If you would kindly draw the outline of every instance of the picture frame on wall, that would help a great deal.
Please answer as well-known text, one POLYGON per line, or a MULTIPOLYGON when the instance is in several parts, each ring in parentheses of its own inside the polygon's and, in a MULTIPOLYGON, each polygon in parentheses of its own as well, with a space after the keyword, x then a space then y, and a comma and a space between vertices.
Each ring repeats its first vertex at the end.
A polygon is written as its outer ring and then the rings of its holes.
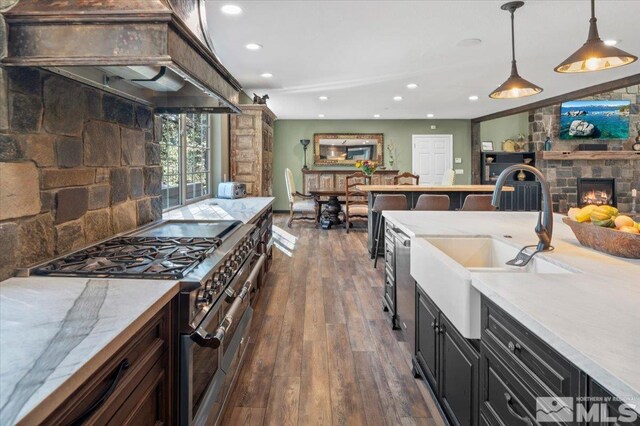
POLYGON ((493 141, 482 141, 481 143, 481 147, 483 152, 492 151, 494 151, 494 148, 493 141))

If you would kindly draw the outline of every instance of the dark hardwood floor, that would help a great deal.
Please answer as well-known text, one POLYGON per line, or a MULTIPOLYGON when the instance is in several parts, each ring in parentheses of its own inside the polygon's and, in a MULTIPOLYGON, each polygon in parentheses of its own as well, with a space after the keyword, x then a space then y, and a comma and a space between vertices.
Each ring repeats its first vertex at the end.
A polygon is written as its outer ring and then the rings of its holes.
POLYGON ((374 270, 366 250, 366 230, 362 229, 346 234, 343 229, 321 230, 308 223, 295 222, 292 228, 285 227, 286 216, 277 215, 274 224, 274 263, 256 305, 252 325, 254 337, 247 350, 247 358, 223 418, 222 425, 437 425, 444 424, 424 383, 412 377, 408 344, 399 340, 397 333, 391 330, 389 317, 382 310, 383 262, 374 270))

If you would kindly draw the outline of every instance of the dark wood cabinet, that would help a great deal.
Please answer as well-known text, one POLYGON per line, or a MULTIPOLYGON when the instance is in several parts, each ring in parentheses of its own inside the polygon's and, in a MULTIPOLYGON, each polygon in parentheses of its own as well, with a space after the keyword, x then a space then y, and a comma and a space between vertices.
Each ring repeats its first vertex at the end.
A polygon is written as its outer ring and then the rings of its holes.
POLYGON ((479 354, 476 348, 466 339, 462 337, 446 317, 420 288, 416 285, 416 349, 414 369, 427 380, 437 397, 443 411, 451 423, 455 425, 475 425, 479 424, 478 409, 479 369, 479 354))
POLYGON ((440 346, 439 355, 439 395, 442 407, 453 424, 460 425, 478 425, 478 417, 479 363, 479 354, 455 328, 441 312, 440 317, 439 333, 440 337, 439 342, 440 346))
MULTIPOLYGON (((541 207, 541 188, 540 183, 536 181, 534 175, 526 171, 523 172, 525 176, 525 181, 518 180, 517 176, 519 172, 517 171, 507 178, 507 185, 514 187, 514 192, 503 192, 501 196, 501 201, 500 210, 505 211, 538 211, 541 207)), ((513 164, 528 164, 535 167, 536 156, 534 152, 483 152, 481 157, 482 165, 482 184, 495 184, 497 178, 502 171, 513 164)))
POLYGON ((174 345, 177 332, 175 309, 177 304, 173 301, 163 308, 136 333, 83 384, 46 419, 45 424, 127 425, 169 425, 175 423, 177 358, 174 345))
POLYGON ((633 426, 640 426, 640 414, 636 413, 629 407, 621 408, 621 402, 610 393, 608 392, 594 380, 589 379, 587 392, 589 397, 594 401, 588 403, 587 411, 593 414, 595 418, 591 419, 589 425, 608 426, 622 426, 626 425, 633 426), (608 418, 617 419, 617 421, 607 421, 608 418), (597 407, 592 406, 597 403, 597 407))
POLYGON ((435 305, 417 285, 416 288, 416 359, 420 373, 429 383, 433 390, 438 390, 438 372, 437 368, 438 348, 438 331, 439 311, 435 305))
POLYGON ((505 211, 539 211, 541 208, 541 186, 539 182, 535 181, 526 181, 522 182, 518 181, 511 181, 506 184, 515 188, 513 192, 502 192, 501 199, 500 210, 505 211))

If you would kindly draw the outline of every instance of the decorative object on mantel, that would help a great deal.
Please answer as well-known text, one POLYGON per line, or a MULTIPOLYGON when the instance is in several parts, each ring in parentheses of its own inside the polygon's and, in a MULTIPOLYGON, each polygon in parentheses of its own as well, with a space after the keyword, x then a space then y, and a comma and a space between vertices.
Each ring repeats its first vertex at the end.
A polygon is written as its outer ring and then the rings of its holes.
POLYGON ((637 213, 636 208, 637 195, 637 191, 636 189, 632 189, 631 193, 632 197, 632 205, 630 213, 632 214, 636 214, 637 213))
POLYGON ((632 145, 632 149, 635 151, 640 151, 640 122, 638 122, 637 124, 636 122, 637 132, 638 133, 635 139, 635 143, 632 145))
MULTIPOLYGON (((397 152, 397 147, 392 138, 389 142, 386 147, 388 154, 388 158, 389 166, 393 169, 397 152)), ((379 168, 383 169, 383 166, 379 168)))
POLYGON ((253 104, 260 105, 266 105, 269 98, 268 94, 265 94, 265 95, 261 97, 258 95, 254 93, 253 100, 253 104))
POLYGON ((508 139, 504 141, 502 145, 503 151, 508 152, 515 152, 515 147, 516 147, 515 143, 512 139, 508 139))
POLYGON ((597 27, 597 20, 595 16, 595 0, 591 0, 591 14, 588 38, 586 42, 575 52, 553 70, 560 73, 573 73, 588 72, 604 70, 627 65, 634 62, 639 58, 613 46, 608 46, 600 39, 597 27))
POLYGON ((515 54, 514 19, 514 14, 516 10, 524 5, 524 1, 514 1, 503 4, 501 7, 502 10, 509 11, 511 16, 511 41, 512 51, 511 74, 507 80, 488 96, 493 99, 509 99, 525 97, 535 95, 542 92, 543 89, 519 76, 516 63, 515 54))
POLYGON ((525 135, 521 133, 517 135, 517 140, 515 143, 516 148, 516 152, 522 152, 526 151, 526 144, 525 135))
POLYGON ((551 151, 552 149, 551 137, 547 136, 544 142, 544 151, 551 151))
POLYGON ((549 116, 548 123, 544 121, 542 123, 542 131, 546 132, 546 137, 544 143, 543 150, 546 151, 551 151, 552 149, 551 133, 552 131, 552 118, 550 117, 549 116))
POLYGON ((371 177, 375 172, 379 164, 375 161, 367 160, 357 160, 355 163, 355 167, 362 171, 367 177, 371 177))
POLYGON ((308 170, 307 161, 307 148, 310 142, 310 140, 308 139, 301 139, 300 142, 302 144, 304 153, 304 161, 303 170, 308 170))

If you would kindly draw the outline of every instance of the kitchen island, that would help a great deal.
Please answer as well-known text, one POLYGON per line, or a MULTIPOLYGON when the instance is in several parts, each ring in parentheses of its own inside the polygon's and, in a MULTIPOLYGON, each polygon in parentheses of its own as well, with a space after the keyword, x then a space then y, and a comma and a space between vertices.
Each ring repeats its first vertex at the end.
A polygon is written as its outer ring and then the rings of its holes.
MULTIPOLYGON (((527 345, 518 342, 518 334, 507 334, 511 340, 503 342, 510 361, 519 368, 537 358, 530 358, 537 347, 547 347, 544 357, 551 356, 550 364, 535 364, 563 374, 548 376, 565 383, 580 384, 577 393, 563 396, 582 397, 609 394, 640 409, 640 372, 637 355, 640 350, 640 260, 618 258, 582 247, 567 226, 561 222, 562 216, 556 214, 552 244, 555 250, 537 254, 536 258, 566 270, 563 274, 554 271, 528 272, 470 270, 471 285, 482 301, 482 312, 470 312, 483 324, 481 337, 473 335, 469 342, 481 342, 480 383, 480 407, 489 406, 492 401, 482 399, 491 391, 484 388, 491 379, 483 366, 493 365, 489 371, 497 371, 499 363, 488 348, 498 346, 495 336, 505 332, 497 320, 506 317, 515 330, 524 330, 521 339, 531 339, 538 343, 527 345), (561 375, 573 370, 584 375, 577 379, 561 375), (485 339, 493 341, 485 345, 485 339)), ((537 240, 533 231, 537 218, 537 213, 483 212, 384 212, 385 219, 394 227, 411 238, 411 275, 417 280, 418 294, 423 294, 436 304, 447 321, 458 316, 461 303, 446 304, 432 289, 444 280, 428 282, 419 277, 437 276, 432 270, 426 271, 428 257, 448 257, 428 240, 463 238, 457 247, 462 250, 466 241, 475 238, 491 238, 516 250, 537 240)), ((450 258, 445 263, 453 266, 454 260, 450 258)), ((532 416, 536 415, 534 399, 532 416)), ((515 375, 525 383, 528 379, 515 375)), ((448 287, 446 294, 455 290, 448 287)))
MULTIPOLYGON (((378 214, 372 212, 372 208, 376 195, 385 193, 396 194, 403 194, 407 199, 407 210, 411 210, 415 206, 420 195, 425 194, 436 194, 449 196, 450 202, 449 210, 457 210, 461 208, 467 195, 472 194, 492 194, 495 187, 494 185, 384 185, 358 185, 356 188, 361 191, 368 193, 368 205, 369 209, 368 218, 368 246, 369 252, 373 259, 374 243, 374 231, 377 227, 378 214)), ((503 193, 513 192, 515 188, 508 186, 503 186, 503 193)), ((382 254, 382 250, 379 250, 379 254, 382 254)))

